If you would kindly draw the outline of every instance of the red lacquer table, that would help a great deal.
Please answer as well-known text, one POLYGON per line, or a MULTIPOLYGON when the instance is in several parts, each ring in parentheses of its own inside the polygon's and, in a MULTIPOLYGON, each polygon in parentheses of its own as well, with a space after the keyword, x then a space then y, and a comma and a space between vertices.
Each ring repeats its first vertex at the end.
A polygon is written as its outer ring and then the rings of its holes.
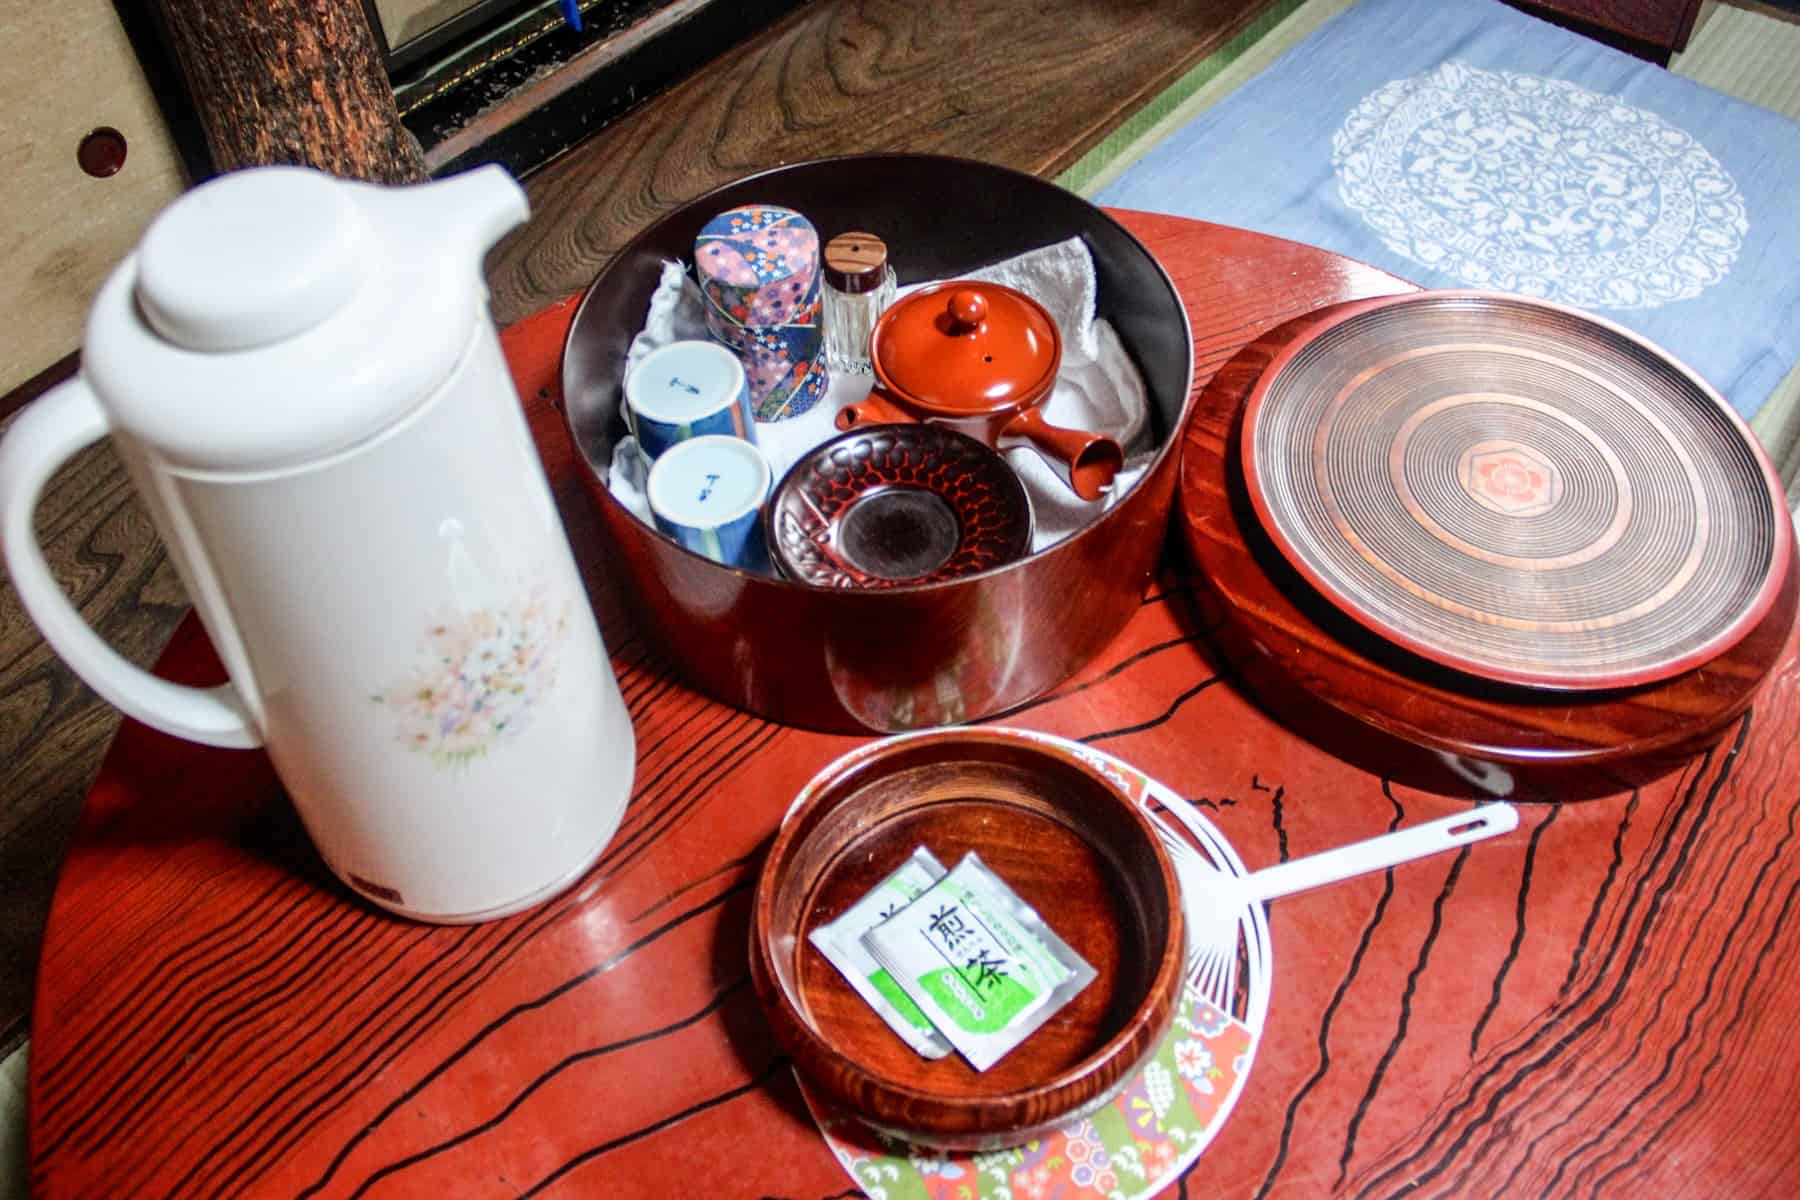
MULTIPOLYGON (((707 700, 674 679, 619 604, 553 403, 565 304, 509 330, 506 346, 593 593, 639 737, 638 783, 623 828, 598 867, 571 893, 514 919, 466 929, 410 925, 367 909, 332 882, 309 849, 261 753, 205 750, 126 722, 95 785, 55 898, 35 1014, 29 1095, 31 1172, 37 1196, 667 1196, 824 1198, 857 1194, 817 1134, 768 1035, 749 985, 744 938, 759 856, 796 789, 855 740, 783 728, 707 700)), ((1179 1195, 1791 1195, 1800 1190, 1800 1056, 1788 1014, 1800 975, 1800 776, 1784 760, 1800 733, 1800 667, 1791 638, 1767 686, 1716 750, 1640 790, 1579 804, 1529 807, 1510 837, 1274 905, 1274 1002, 1245 1095, 1179 1195)), ((1466 806, 1347 766, 1279 727, 1218 672, 1177 556, 1100 662, 1006 722, 1077 738, 1133 762, 1206 809, 1254 868, 1466 806)), ((1401 281, 1316 250, 1195 222, 1123 214, 1177 280, 1195 329, 1198 387, 1241 345, 1286 317, 1335 300, 1402 290, 1401 281)), ((191 620, 165 653, 162 672, 191 682, 217 671, 191 620)))

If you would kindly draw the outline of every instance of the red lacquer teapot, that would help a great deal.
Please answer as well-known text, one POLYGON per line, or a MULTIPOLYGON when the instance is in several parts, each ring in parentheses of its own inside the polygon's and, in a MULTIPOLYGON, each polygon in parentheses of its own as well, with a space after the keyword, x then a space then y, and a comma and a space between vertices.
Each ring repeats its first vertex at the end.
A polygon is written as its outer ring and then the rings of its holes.
POLYGON ((998 284, 952 281, 920 288, 895 303, 878 320, 871 340, 871 359, 878 384, 866 399, 843 409, 836 419, 840 430, 868 424, 921 421, 947 425, 1003 451, 1024 443, 1032 446, 1081 499, 1096 500, 1108 491, 1123 462, 1123 451, 1112 437, 1051 425, 1039 412, 1053 391, 1061 358, 1061 339, 1056 324, 1042 305, 1019 291, 998 284))

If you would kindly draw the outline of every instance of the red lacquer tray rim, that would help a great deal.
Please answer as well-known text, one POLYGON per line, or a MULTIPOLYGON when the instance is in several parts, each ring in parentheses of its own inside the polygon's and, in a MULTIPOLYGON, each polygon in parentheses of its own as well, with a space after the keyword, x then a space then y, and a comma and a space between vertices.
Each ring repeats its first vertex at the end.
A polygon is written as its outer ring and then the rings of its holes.
POLYGON ((1371 633, 1433 663, 1482 679, 1549 691, 1608 691, 1666 681, 1713 660, 1747 636, 1771 610, 1787 577, 1794 535, 1779 476, 1757 437, 1719 393, 1682 360, 1640 334, 1585 310, 1518 294, 1480 289, 1430 289, 1344 302, 1305 315, 1315 323, 1302 337, 1292 339, 1272 356, 1243 405, 1237 458, 1244 488, 1260 526, 1278 552, 1323 599, 1371 633), (1539 309, 1588 324, 1640 348, 1680 376, 1715 407, 1750 454, 1764 484, 1762 495, 1771 510, 1774 543, 1755 596, 1732 620, 1704 642, 1679 655, 1627 671, 1569 674, 1509 667, 1486 658, 1458 654, 1441 643, 1421 638, 1386 621, 1316 569, 1278 521, 1256 466, 1256 427, 1272 384, 1292 361, 1328 332, 1368 312, 1404 306, 1501 302, 1539 309))

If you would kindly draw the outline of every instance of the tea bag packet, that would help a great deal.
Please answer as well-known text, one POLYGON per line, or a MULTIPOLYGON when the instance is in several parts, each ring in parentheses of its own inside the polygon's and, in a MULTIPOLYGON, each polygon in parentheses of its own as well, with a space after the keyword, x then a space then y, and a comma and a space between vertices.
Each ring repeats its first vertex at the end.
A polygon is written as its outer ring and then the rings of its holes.
POLYGON ((878 964, 863 942, 863 934, 903 909, 948 873, 939 860, 922 845, 899 867, 834 921, 814 928, 808 939, 908 1046, 925 1057, 937 1060, 953 1050, 909 995, 897 987, 889 972, 878 964))
POLYGON ((862 939, 876 960, 951 1044, 978 1070, 986 1070, 1048 1020, 1095 977, 1096 970, 1061 940, 1035 912, 972 851, 951 871, 893 917, 871 929, 862 939))

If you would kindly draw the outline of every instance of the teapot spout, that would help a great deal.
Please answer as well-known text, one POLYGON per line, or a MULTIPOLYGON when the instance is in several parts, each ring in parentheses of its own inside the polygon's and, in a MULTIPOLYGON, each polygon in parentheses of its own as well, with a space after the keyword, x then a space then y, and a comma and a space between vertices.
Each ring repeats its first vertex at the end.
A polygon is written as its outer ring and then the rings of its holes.
POLYGON ((846 431, 865 425, 916 422, 917 418, 912 413, 896 404, 886 396, 880 387, 876 387, 862 400, 844 407, 835 418, 836 428, 846 431))
POLYGON ((505 234, 529 218, 529 202, 522 188, 503 167, 489 164, 409 191, 409 200, 426 211, 413 213, 423 226, 434 227, 440 237, 451 245, 463 247, 476 261, 505 234))

